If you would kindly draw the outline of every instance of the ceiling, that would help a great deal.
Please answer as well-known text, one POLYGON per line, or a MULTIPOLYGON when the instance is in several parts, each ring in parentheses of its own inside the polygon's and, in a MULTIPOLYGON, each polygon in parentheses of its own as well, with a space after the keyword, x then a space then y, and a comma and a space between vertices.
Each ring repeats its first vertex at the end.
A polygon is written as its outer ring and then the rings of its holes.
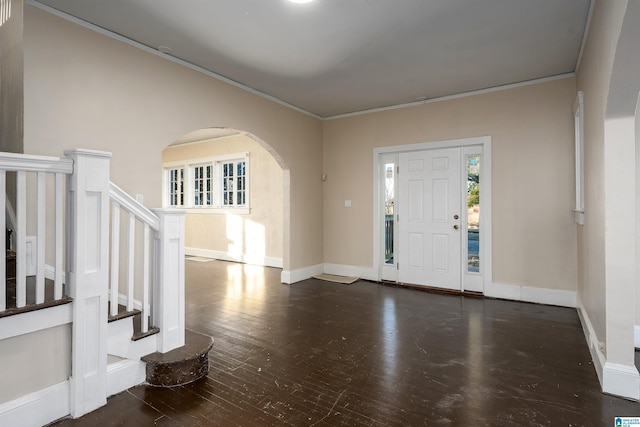
POLYGON ((316 0, 307 4, 293 4, 284 0, 41 0, 29 2, 37 6, 44 5, 154 49, 160 49, 175 57, 320 117, 326 117, 403 104, 575 72, 585 31, 591 0, 316 0))

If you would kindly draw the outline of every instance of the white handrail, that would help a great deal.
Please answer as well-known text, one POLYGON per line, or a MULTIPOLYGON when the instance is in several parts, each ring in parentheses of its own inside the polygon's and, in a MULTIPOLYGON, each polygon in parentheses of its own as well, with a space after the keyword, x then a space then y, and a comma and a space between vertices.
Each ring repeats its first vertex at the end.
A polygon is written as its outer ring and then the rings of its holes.
POLYGON ((0 170, 12 171, 41 172, 73 174, 73 160, 66 158, 45 156, 20 154, 0 152, 0 170))
POLYGON ((153 212, 142 205, 118 186, 112 182, 110 182, 110 197, 119 204, 121 209, 133 214, 142 222, 147 224, 155 231, 159 231, 160 227, 160 220, 153 212))

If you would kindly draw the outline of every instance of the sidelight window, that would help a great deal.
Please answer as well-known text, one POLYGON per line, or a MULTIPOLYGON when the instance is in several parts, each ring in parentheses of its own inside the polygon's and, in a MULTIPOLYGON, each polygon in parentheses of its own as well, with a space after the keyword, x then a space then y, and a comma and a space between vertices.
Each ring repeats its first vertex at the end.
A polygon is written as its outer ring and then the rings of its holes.
POLYGON ((394 199, 395 177, 395 163, 384 163, 385 182, 384 201, 385 225, 384 229, 385 249, 385 255, 384 260, 385 264, 394 264, 394 199))
POLYGON ((480 176, 480 156, 476 155, 466 156, 467 182, 467 272, 480 272, 480 176))

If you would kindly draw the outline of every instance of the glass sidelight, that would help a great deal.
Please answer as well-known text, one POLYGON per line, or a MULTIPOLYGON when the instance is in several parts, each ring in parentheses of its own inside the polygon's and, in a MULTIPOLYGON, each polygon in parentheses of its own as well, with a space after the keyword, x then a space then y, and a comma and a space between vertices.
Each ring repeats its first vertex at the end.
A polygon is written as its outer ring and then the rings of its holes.
POLYGON ((384 163, 384 170, 385 175, 384 182, 384 208, 385 218, 384 235, 385 249, 384 260, 385 264, 394 264, 394 214, 395 216, 394 207, 395 169, 395 163, 384 163))
POLYGON ((476 155, 466 157, 467 181, 467 271, 476 273, 480 272, 480 182, 480 156, 476 155))

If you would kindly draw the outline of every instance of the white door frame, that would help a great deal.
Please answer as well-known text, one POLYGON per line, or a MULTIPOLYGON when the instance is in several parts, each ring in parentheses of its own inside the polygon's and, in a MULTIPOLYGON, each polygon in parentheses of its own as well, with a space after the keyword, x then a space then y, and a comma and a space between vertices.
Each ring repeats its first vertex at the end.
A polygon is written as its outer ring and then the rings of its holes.
MULTIPOLYGON (((381 235, 382 229, 380 225, 383 220, 381 216, 380 201, 381 190, 380 185, 380 154, 418 151, 441 148, 462 147, 477 145, 482 146, 482 186, 480 220, 481 245, 480 250, 482 254, 481 261, 481 267, 483 286, 483 290, 488 289, 492 282, 492 249, 491 198, 491 136, 486 136, 478 137, 439 141, 374 148, 373 165, 373 268, 377 275, 377 280, 381 279, 382 258, 381 235)), ((462 274, 462 289, 464 289, 465 274, 462 274)), ((466 259, 461 261, 466 262, 466 259)))

